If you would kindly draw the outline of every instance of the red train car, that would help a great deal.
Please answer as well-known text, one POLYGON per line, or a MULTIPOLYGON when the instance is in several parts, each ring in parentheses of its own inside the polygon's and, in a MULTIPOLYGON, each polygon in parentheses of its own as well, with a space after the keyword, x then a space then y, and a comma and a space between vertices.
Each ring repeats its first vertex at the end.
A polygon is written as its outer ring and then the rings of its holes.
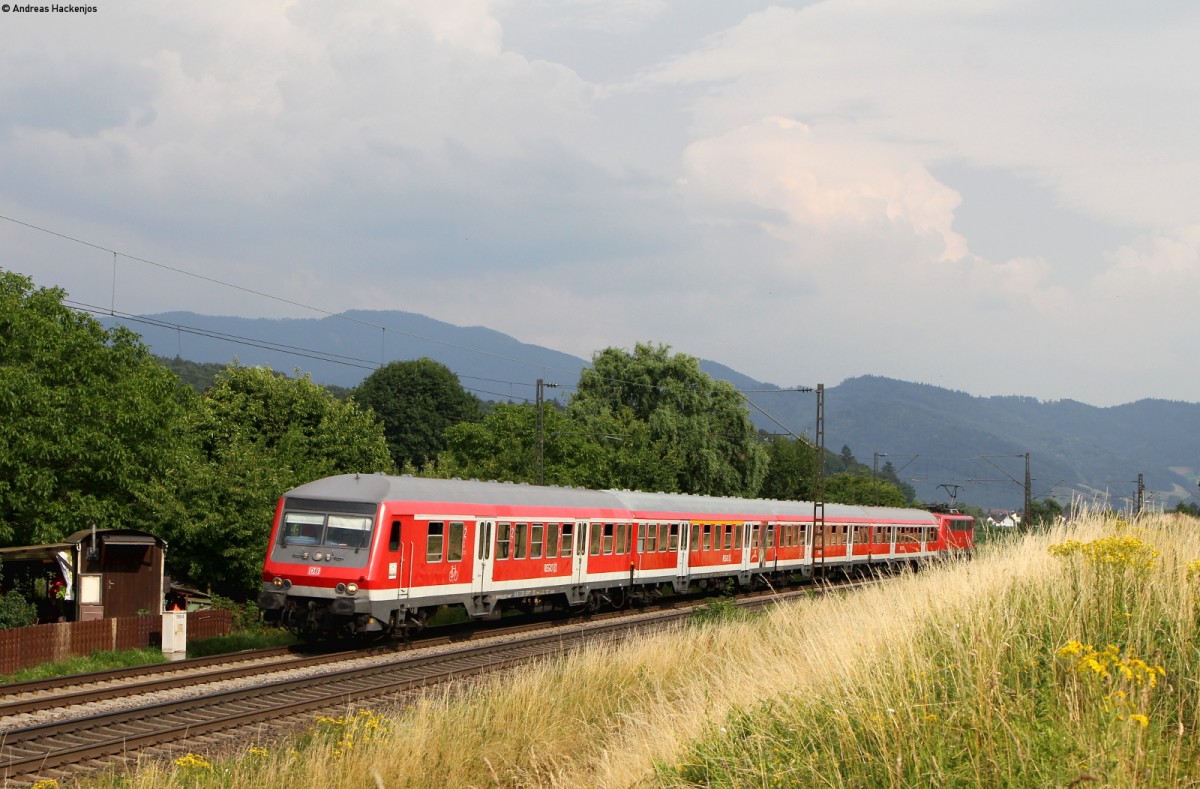
POLYGON ((618 491, 598 491, 489 482, 367 475, 340 475, 302 485, 281 497, 266 554, 259 604, 269 618, 303 635, 330 635, 399 630, 420 625, 441 605, 461 606, 472 618, 489 617, 506 607, 625 605, 628 601, 652 599, 665 591, 714 588, 733 582, 745 586, 775 575, 772 583, 802 579, 822 570, 925 560, 973 548, 973 521, 967 516, 914 509, 825 505, 823 532, 815 531, 813 503, 618 491))

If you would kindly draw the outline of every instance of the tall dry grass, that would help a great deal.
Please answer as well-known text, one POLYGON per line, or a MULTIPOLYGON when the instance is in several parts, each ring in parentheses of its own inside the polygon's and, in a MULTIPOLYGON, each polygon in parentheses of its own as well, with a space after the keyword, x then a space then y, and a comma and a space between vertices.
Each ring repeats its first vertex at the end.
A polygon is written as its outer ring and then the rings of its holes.
POLYGON ((313 732, 288 747, 253 748, 241 759, 146 767, 123 786, 395 787, 864 786, 1045 786, 1095 781, 1110 786, 1173 786, 1200 778, 1200 749, 1196 744, 1196 583, 1187 565, 1200 557, 1200 525, 1196 520, 1154 515, 1129 524, 1098 513, 1066 527, 982 549, 977 559, 902 575, 866 591, 782 605, 762 615, 654 633, 622 646, 599 647, 484 680, 466 694, 432 694, 410 708, 383 717, 377 709, 314 724, 313 732), (1144 553, 1104 555, 1106 540, 1116 549, 1137 540, 1144 553))

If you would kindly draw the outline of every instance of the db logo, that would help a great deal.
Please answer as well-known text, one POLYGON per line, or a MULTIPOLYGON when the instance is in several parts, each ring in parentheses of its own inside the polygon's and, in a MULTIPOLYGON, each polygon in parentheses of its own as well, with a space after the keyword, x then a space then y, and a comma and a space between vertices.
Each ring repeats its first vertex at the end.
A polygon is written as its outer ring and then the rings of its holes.
POLYGON ((307 571, 309 576, 317 576, 321 574, 322 566, 310 566, 307 571))

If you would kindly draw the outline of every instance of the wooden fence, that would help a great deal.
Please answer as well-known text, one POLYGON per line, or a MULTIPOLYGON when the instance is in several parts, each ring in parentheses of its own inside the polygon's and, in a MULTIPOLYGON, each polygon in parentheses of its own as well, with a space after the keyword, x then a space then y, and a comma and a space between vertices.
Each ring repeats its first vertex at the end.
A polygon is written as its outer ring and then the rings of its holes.
MULTIPOLYGON (((0 631, 0 674, 8 674, 27 667, 64 660, 72 656, 85 656, 97 651, 105 651, 143 648, 161 645, 162 616, 140 616, 37 625, 0 631)), ((227 610, 192 611, 187 614, 187 638, 188 642, 229 634, 233 615, 227 610)))

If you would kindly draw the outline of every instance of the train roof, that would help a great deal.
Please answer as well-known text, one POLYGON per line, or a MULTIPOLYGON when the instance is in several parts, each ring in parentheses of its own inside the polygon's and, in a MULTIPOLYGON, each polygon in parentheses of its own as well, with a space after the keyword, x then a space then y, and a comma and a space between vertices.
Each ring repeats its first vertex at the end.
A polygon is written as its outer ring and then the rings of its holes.
MULTIPOLYGON (((814 506, 812 502, 754 499, 618 490, 592 490, 580 488, 541 486, 518 483, 449 479, 434 479, 402 476, 346 474, 317 480, 288 491, 284 497, 331 501, 361 502, 410 501, 541 507, 566 507, 630 512, 647 517, 663 516, 668 513, 754 517, 812 518, 814 506)), ((829 503, 823 508, 826 520, 885 520, 896 522, 934 523, 937 519, 928 511, 910 508, 874 507, 829 503)))
POLYGON ((620 509, 624 506, 607 491, 596 491, 579 488, 564 488, 504 482, 489 482, 473 480, 420 478, 409 476, 347 474, 320 479, 288 491, 284 496, 326 500, 364 502, 405 501, 450 502, 477 504, 586 507, 604 509, 620 509))

